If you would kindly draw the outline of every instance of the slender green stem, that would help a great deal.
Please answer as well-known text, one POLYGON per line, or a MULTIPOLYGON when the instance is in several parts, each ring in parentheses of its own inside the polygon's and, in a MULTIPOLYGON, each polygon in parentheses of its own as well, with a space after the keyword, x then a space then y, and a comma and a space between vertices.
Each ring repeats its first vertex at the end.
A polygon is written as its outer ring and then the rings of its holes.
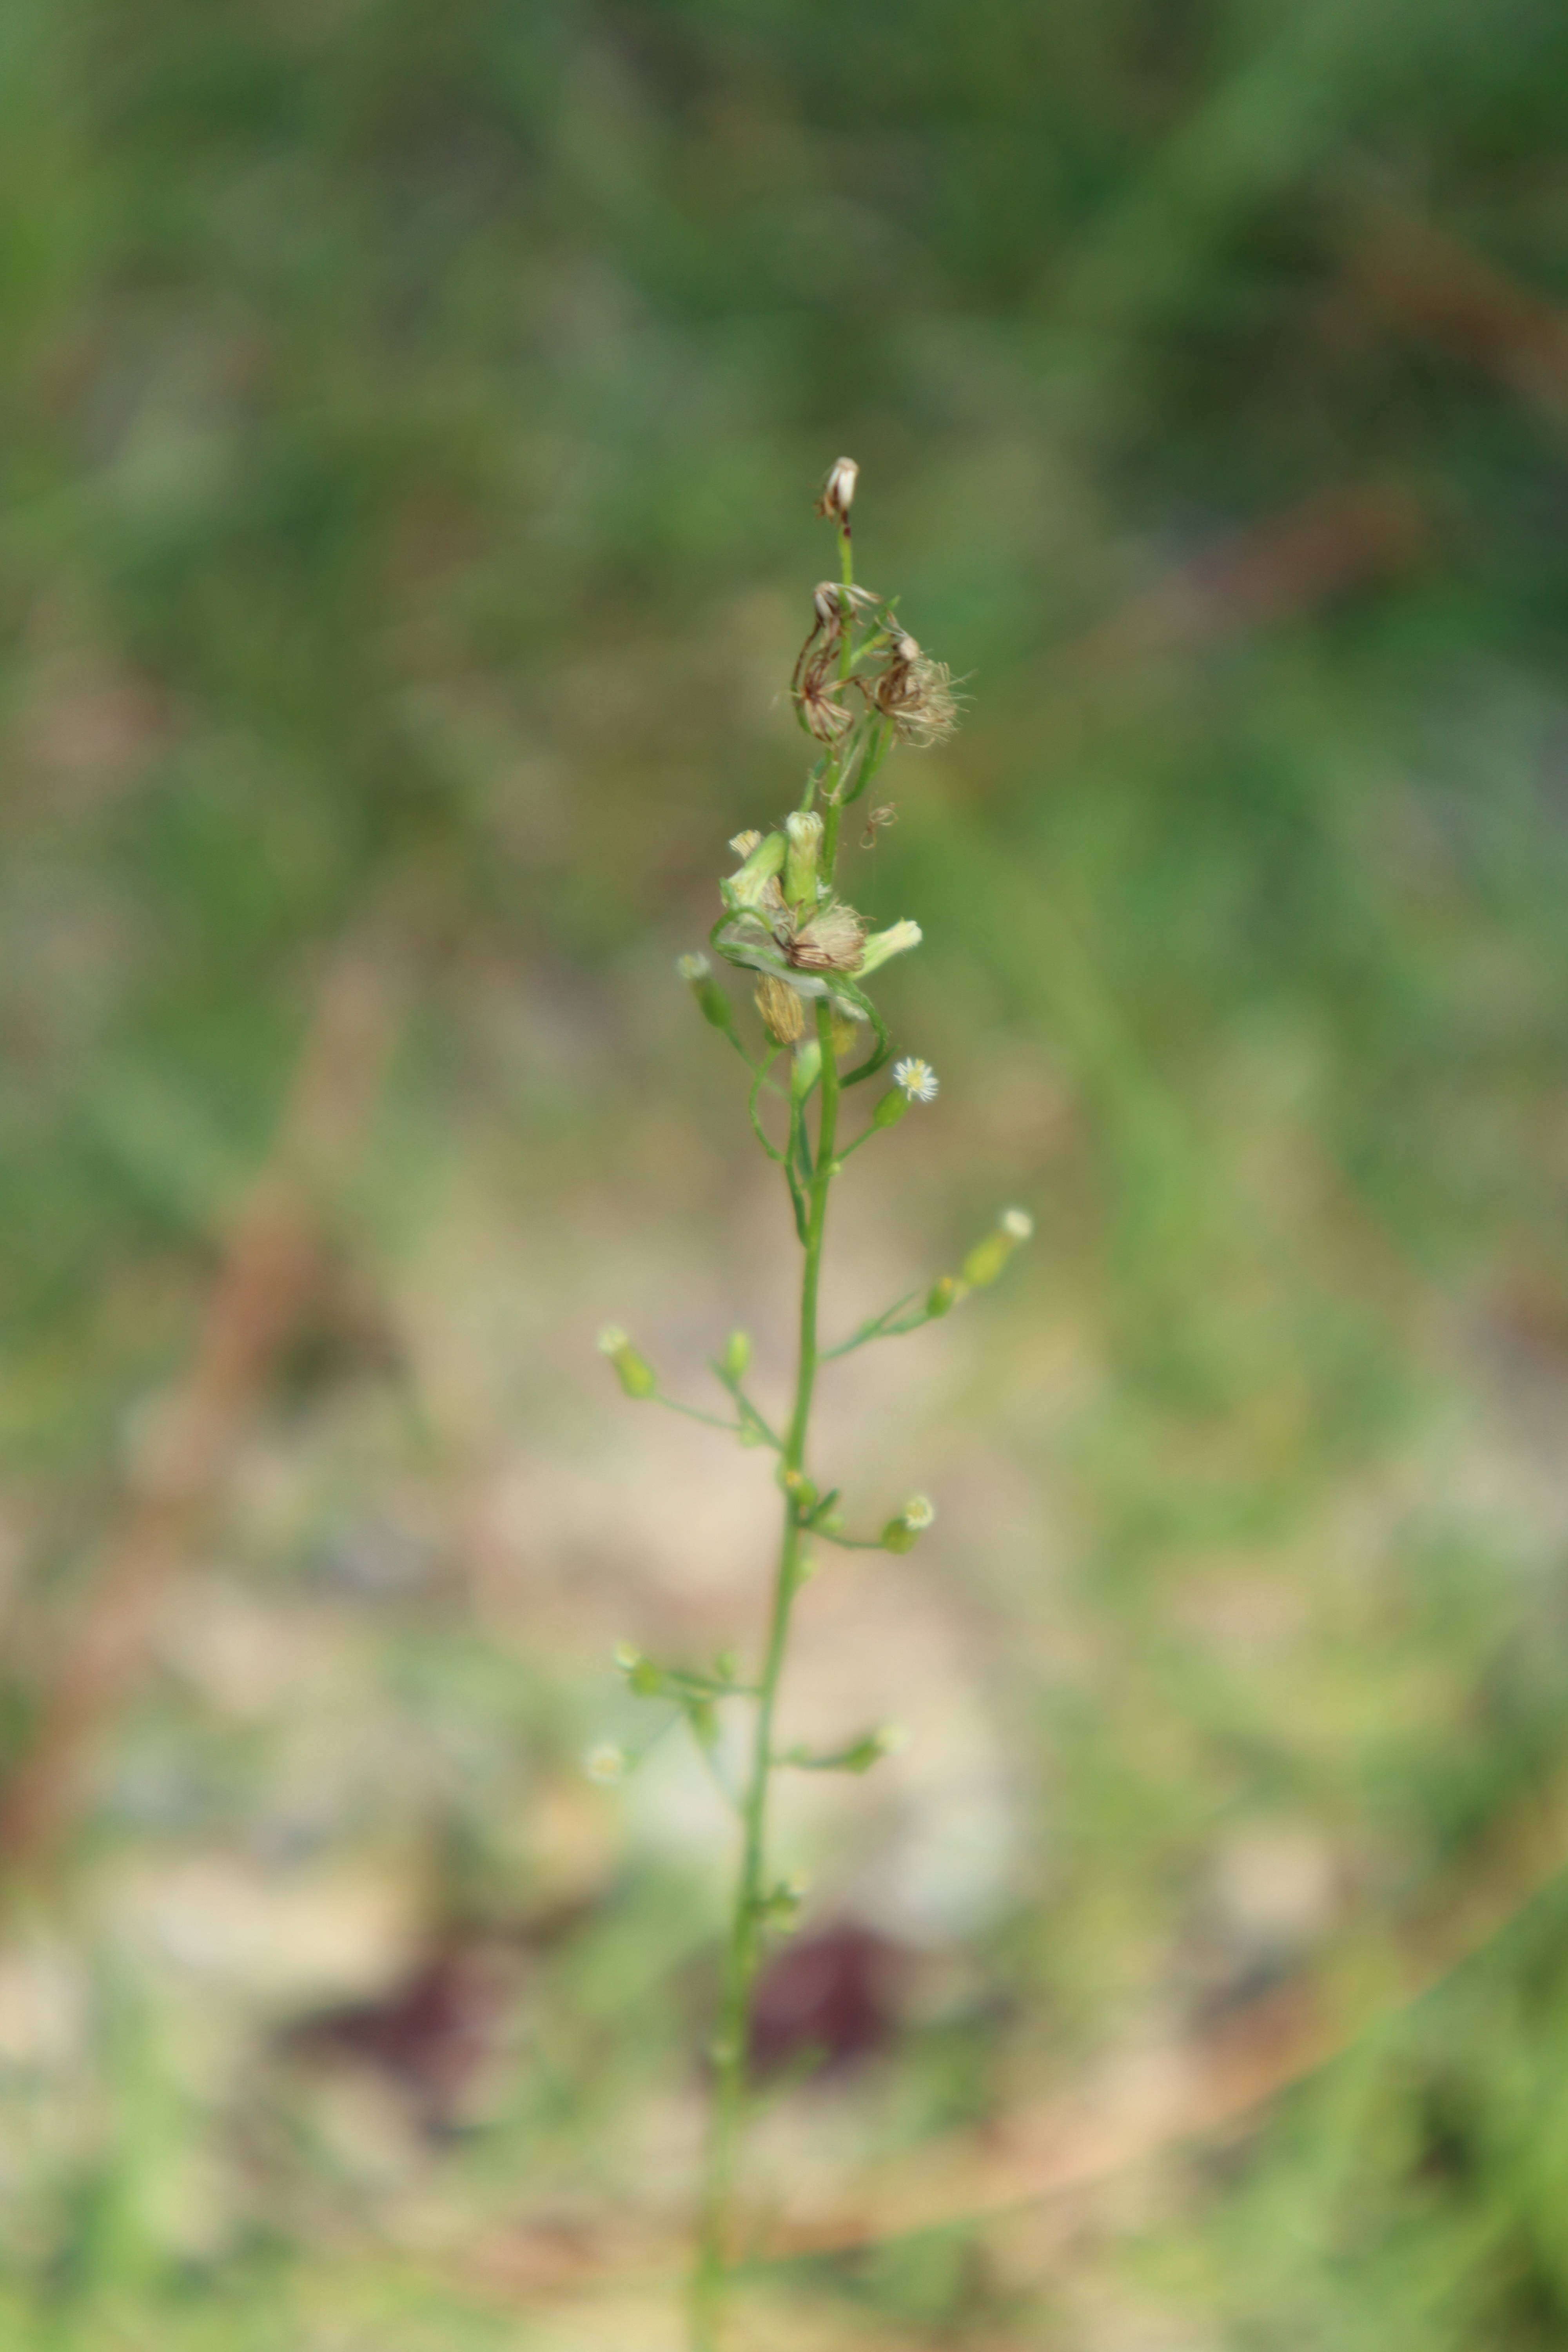
MULTIPOLYGON (((826 997, 816 1003, 816 1024, 821 1055, 816 1151, 811 1152, 804 1102, 792 1105, 791 1134, 783 1159, 804 1252, 800 1298, 798 1354, 793 1409, 782 1446, 783 1526, 756 1704, 751 1762, 741 1804, 742 1853, 725 1958, 718 2030, 713 2049, 715 2084, 691 2300, 691 2352, 720 2352, 731 2255, 731 2217, 738 2149, 747 2096, 752 1999, 767 1913, 766 1841, 769 1780, 774 1765, 773 1724, 795 1599, 801 1580, 804 1516, 795 1491, 805 1468, 818 1361, 818 1297, 828 1195, 835 1172, 840 1078, 833 1045, 833 1006, 826 997)), ((846 753, 841 750, 826 765, 822 867, 830 881, 835 874, 840 812, 837 795, 846 753)), ((850 675, 852 616, 847 597, 839 674, 850 675)), ((847 528, 840 530, 841 569, 846 589, 853 585, 852 547, 847 528)), ((803 805, 810 807, 819 771, 814 770, 803 805)), ((752 1118, 761 1132, 753 1087, 752 1118)))
POLYGON ((816 1008, 822 1058, 818 1139, 808 1198, 800 1307, 798 1361, 793 1410, 784 1444, 781 1473, 785 1482, 783 1529, 759 1691, 751 1767, 742 1803, 742 1850, 737 1894, 726 1955, 718 2034, 714 2044, 715 2097, 705 2175, 698 2262, 692 2294, 692 2352, 719 2352, 729 2252, 729 2232, 735 2161, 745 2100, 752 1991, 760 1958, 764 1913, 767 1804, 775 1706, 800 1572, 803 1529, 790 1479, 804 1471, 818 1357, 818 1293, 827 1199, 834 1171, 839 1085, 831 1036, 832 1010, 824 999, 816 1008))
POLYGON ((651 1400, 681 1415, 731 1434, 739 1434, 746 1425, 743 1421, 729 1421, 670 1397, 660 1391, 655 1391, 651 1400))
POLYGON ((753 1129, 765 1152, 776 1162, 783 1164, 784 1156, 771 1142, 762 1124, 759 1108, 759 1097, 773 1064, 781 1049, 774 1045, 758 1066, 749 1097, 749 1114, 753 1129))
MULTIPOLYGON (((912 1292, 860 1327, 847 1339, 835 1347, 822 1350, 819 1360, 826 1362, 838 1359, 878 1339, 906 1335, 939 1318, 925 1302, 910 1316, 904 1312, 921 1294, 912 1292)), ((847 1152, 840 1155, 840 1164, 850 1155, 847 1152)))

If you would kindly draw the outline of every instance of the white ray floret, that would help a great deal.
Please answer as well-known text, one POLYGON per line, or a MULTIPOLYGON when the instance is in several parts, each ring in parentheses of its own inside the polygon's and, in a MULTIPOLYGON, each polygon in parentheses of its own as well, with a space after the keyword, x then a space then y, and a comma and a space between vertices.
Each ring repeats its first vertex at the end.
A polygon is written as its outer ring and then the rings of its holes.
POLYGON ((939 1091, 940 1081, 933 1068, 921 1056, 905 1056, 894 1065, 892 1075, 894 1080, 911 1102, 928 1103, 935 1098, 939 1091))

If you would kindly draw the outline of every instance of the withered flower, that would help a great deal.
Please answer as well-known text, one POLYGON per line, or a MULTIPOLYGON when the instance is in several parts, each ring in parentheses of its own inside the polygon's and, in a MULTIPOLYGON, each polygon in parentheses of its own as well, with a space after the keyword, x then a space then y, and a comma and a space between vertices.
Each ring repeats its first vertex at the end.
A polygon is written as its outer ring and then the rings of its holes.
POLYGON ((924 749, 951 736, 957 723, 958 709, 948 666, 928 657, 914 638, 906 633, 895 637, 891 657, 871 690, 872 706, 891 724, 901 741, 924 749))
POLYGON ((833 643, 826 639, 816 656, 797 675, 792 694, 804 726, 816 740, 827 745, 836 742, 852 725, 852 716, 840 698, 844 683, 832 675, 833 643))
POLYGON ((790 691, 805 729, 818 740, 827 744, 835 743, 852 724, 852 716, 841 700, 847 680, 838 676, 840 652, 847 625, 882 610, 882 600, 868 589, 830 582, 819 583, 813 594, 814 624, 796 658, 790 691))
POLYGON ((815 510, 819 518, 833 520, 847 536, 849 530, 849 512, 858 482, 858 468, 857 461, 842 456, 833 463, 826 478, 815 510))
POLYGON ((859 968, 864 950, 865 928, 856 911, 836 899, 819 909, 805 924, 792 928, 779 940, 786 961, 793 969, 807 972, 853 973, 859 968))
POLYGON ((785 982, 770 974, 763 974, 759 981, 754 994, 756 1008, 771 1040, 781 1046, 795 1044, 805 1033, 805 1009, 800 994, 785 982))

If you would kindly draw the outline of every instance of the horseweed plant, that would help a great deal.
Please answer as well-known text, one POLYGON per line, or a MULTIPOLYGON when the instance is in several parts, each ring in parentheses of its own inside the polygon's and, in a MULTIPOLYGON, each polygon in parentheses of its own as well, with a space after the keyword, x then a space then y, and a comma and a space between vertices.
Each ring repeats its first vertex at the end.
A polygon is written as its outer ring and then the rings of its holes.
MULTIPOLYGON (((778 1769, 863 1773, 900 1742, 896 1727, 869 1728, 828 1752, 774 1746, 774 1712, 796 1595, 810 1571, 808 1541, 907 1554, 935 1516, 925 1495, 910 1495, 873 1536, 848 1534, 837 1487, 824 1491, 809 1469, 811 1409, 818 1365, 943 1317, 971 1292, 993 1283, 1033 1226, 1024 1210, 1009 1208, 953 1273, 900 1299, 831 1348, 819 1344, 817 1296, 831 1185, 853 1152, 938 1094, 937 1074, 916 1055, 892 1063, 891 1083, 852 1142, 839 1142, 841 1098, 892 1060, 888 1030, 864 983, 922 937, 911 919, 872 932, 836 887, 843 813, 864 796, 895 745, 930 746, 952 733, 957 712, 948 668, 926 655, 886 600, 854 581, 850 517, 858 468, 843 457, 828 472, 816 511, 837 530, 842 577, 816 588, 811 625, 795 667, 790 692, 800 725, 817 749, 799 805, 773 829, 742 833, 730 844, 739 864, 718 886, 722 910, 709 938, 713 953, 751 979, 764 1040, 753 1053, 705 953, 682 956, 678 967, 705 1020, 733 1046, 751 1072, 749 1115, 757 1140, 786 1182, 802 1262, 797 1363, 789 1418, 776 1428, 747 1391, 751 1339, 736 1330, 711 1367, 733 1410, 729 1419, 664 1396, 655 1369, 618 1327, 598 1339, 628 1397, 663 1403, 775 1454, 784 1521, 761 1664, 745 1674, 729 1653, 704 1668, 660 1664, 624 1643, 616 1657, 632 1692, 681 1714, 717 1778, 721 1706, 741 1700, 752 1709, 749 1762, 739 1790, 725 1789, 740 1818, 741 1847, 713 2052, 714 2086, 691 2306, 693 2352, 716 2352, 723 2320, 738 2147, 746 2096, 752 1991, 768 1932, 792 1926, 803 1895, 798 1882, 770 1875, 766 1839, 769 1783, 778 1769), (765 1109, 777 1118, 783 1142, 773 1139, 765 1109), (787 1086, 773 1077, 786 1055, 787 1086)), ((606 1743, 585 1759, 591 1776, 613 1781, 628 1767, 624 1751, 606 1743)), ((893 812, 872 809, 867 841, 893 812)))

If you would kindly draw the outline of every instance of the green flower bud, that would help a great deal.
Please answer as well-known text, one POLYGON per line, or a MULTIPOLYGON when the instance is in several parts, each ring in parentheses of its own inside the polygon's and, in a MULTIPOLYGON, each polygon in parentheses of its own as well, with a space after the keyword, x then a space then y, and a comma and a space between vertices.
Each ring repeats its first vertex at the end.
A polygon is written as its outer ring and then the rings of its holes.
POLYGON ((963 1265, 963 1278, 970 1286, 982 1287, 995 1282, 1016 1248, 1034 1234, 1033 1221, 1026 1212, 1016 1207, 1003 1212, 994 1229, 969 1253, 963 1265))
POLYGON ((802 1472, 793 1469, 783 1469, 780 1475, 780 1485, 792 1500, 798 1515, 804 1517, 815 1508, 819 1498, 818 1490, 813 1482, 802 1472))
POLYGON ((811 1038, 797 1045, 794 1053, 791 1074, 791 1095, 795 1102, 804 1102, 818 1081, 821 1068, 821 1048, 818 1040, 811 1038))
POLYGON ((700 953, 684 954, 676 961, 678 972, 689 987, 702 1016, 710 1025, 726 1034, 733 1034, 733 1013, 728 997, 713 978, 708 958, 700 953))
POLYGON ((934 1521, 935 1508, 928 1496, 918 1494, 908 1498, 900 1514, 889 1521, 882 1531, 880 1541, 884 1549, 896 1554, 905 1554, 912 1549, 918 1538, 934 1521))
POLYGON ((834 1760, 837 1769, 863 1775, 888 1755, 897 1752, 909 1743, 908 1730, 900 1725, 889 1724, 879 1727, 850 1745, 834 1760))
POLYGON ((787 1931, 795 1927, 806 1892, 805 1881, 796 1875, 778 1882, 761 1899, 758 1905, 759 1915, 763 1920, 787 1931))
POLYGON ((787 841, 783 886, 784 898, 791 906, 816 908, 817 894, 818 861, 824 829, 822 817, 815 811, 795 811, 784 820, 787 841))
POLYGON ((920 944, 922 935, 920 924, 906 919, 868 938, 856 973, 857 980, 863 980, 888 960, 920 944))
POLYGON ((906 1114, 910 1106, 910 1098, 900 1087, 895 1087, 880 1097, 873 1109, 872 1123, 876 1129, 889 1129, 898 1123, 906 1114))
POLYGON ((686 1701, 684 1710, 692 1733, 700 1747, 710 1752, 718 1745, 720 1727, 717 1711, 711 1702, 704 1699, 693 1699, 686 1701))
POLYGON ((650 1697, 659 1696, 664 1686, 664 1676, 660 1668, 629 1642, 624 1641, 616 1644, 614 1654, 615 1663, 626 1680, 629 1690, 638 1696, 650 1697))
POLYGON ((965 1294, 968 1286, 952 1275, 943 1275, 934 1283, 928 1294, 925 1303, 925 1313, 933 1320, 947 1314, 965 1294))
POLYGON ((606 1326, 599 1334, 596 1344, 599 1351, 608 1359, 616 1371, 625 1393, 634 1399, 646 1400, 657 1392, 657 1377, 650 1364, 633 1346, 625 1331, 616 1326, 606 1326))
POLYGON ((720 882, 721 898, 728 911, 738 912, 747 908, 755 908, 763 903, 768 882, 782 872, 786 854, 786 840, 783 831, 767 835, 752 848, 734 875, 720 882))
POLYGON ((752 1360, 752 1341, 750 1336, 744 1329, 737 1328, 730 1336, 726 1343, 722 1360, 724 1373, 728 1380, 738 1382, 744 1377, 752 1360))

